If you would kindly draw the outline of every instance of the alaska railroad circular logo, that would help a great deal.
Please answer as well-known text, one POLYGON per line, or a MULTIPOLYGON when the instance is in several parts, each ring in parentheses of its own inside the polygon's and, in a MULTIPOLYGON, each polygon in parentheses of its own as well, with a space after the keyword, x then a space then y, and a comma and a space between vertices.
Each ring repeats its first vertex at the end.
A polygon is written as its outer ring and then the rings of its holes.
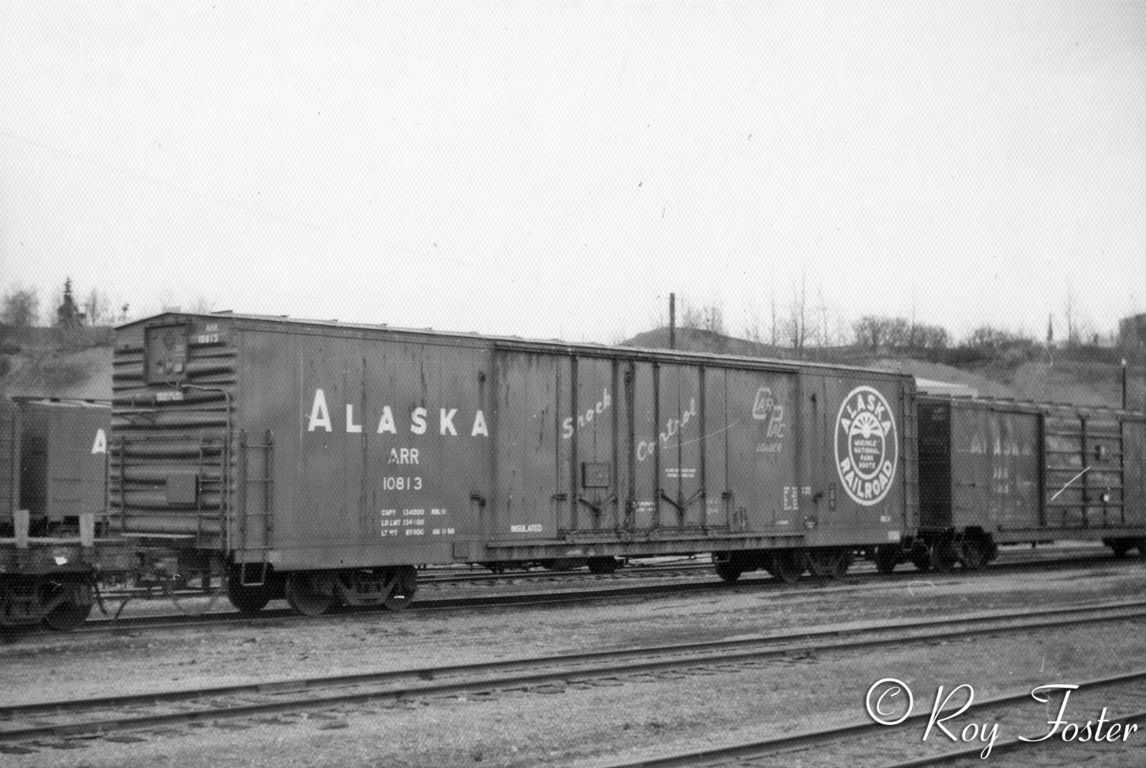
POLYGON ((849 496, 860 505, 871 506, 883 500, 890 492, 898 461, 898 437, 893 410, 880 392, 869 386, 858 386, 845 397, 838 414, 835 433, 835 457, 837 470, 842 483, 849 496))

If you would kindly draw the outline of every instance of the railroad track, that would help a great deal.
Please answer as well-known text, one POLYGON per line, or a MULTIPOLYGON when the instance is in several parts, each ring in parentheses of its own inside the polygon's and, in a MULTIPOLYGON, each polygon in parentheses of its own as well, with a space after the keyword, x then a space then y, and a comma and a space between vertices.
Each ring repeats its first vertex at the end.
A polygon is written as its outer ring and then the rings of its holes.
MULTIPOLYGON (((418 598, 407 610, 422 612, 556 606, 602 600, 616 600, 720 591, 757 590, 784 592, 802 589, 819 589, 828 584, 839 589, 885 587, 892 589, 920 579, 956 578, 972 574, 958 570, 941 576, 921 573, 909 567, 889 575, 878 575, 872 565, 864 562, 842 579, 823 579, 807 576, 795 584, 782 583, 762 572, 731 584, 718 581, 707 563, 700 569, 708 577, 698 581, 680 581, 681 576, 666 575, 663 583, 615 586, 616 579, 597 577, 589 588, 543 592, 526 592, 426 598, 418 598)), ((278 626, 285 622, 342 621, 379 613, 375 608, 343 608, 320 618, 298 616, 286 607, 265 609, 256 616, 245 615, 231 609, 225 597, 210 601, 197 592, 191 600, 194 604, 180 612, 114 618, 114 610, 105 618, 92 618, 71 633, 74 637, 152 630, 189 629, 220 625, 241 627, 278 626)), ((980 573, 995 574, 1008 571, 1043 570, 1065 570, 1078 567, 1101 566, 1131 569, 1141 567, 1136 559, 1120 560, 1107 556, 1052 558, 1024 554, 997 561, 980 573)), ((33 628, 8 640, 35 635, 50 637, 59 635, 33 628)))
MULTIPOLYGON (((611 574, 594 574, 583 568, 565 571, 553 571, 536 569, 495 573, 477 569, 463 570, 457 567, 433 567, 419 570, 419 589, 425 589, 470 584, 481 586, 492 586, 543 583, 625 581, 636 579, 672 578, 713 575, 713 566, 706 557, 681 559, 672 562, 621 566, 611 574)), ((997 564, 1055 562, 1064 559, 1069 562, 1100 561, 1118 562, 1107 547, 1076 547, 1037 550, 1021 549, 1003 550, 997 564)), ((102 594, 105 599, 112 601, 128 599, 152 599, 170 597, 157 586, 152 588, 131 590, 105 589, 102 594)), ((175 597, 191 599, 204 597, 203 589, 186 588, 174 592, 175 597)), ((853 564, 850 574, 874 572, 874 564, 866 560, 853 564)), ((910 565, 901 565, 898 573, 919 573, 910 565)))
MULTIPOLYGON (((62 700, 0 707, 0 752, 23 754, 57 746, 60 739, 103 738, 119 742, 145 739, 138 732, 203 724, 283 722, 282 718, 317 711, 331 711, 341 715, 366 711, 373 705, 414 700, 525 691, 559 692, 570 686, 614 685, 659 679, 656 675, 711 674, 715 671, 734 671, 768 664, 777 659, 808 658, 894 646, 948 642, 955 639, 1112 622, 1143 622, 1146 618, 1146 601, 1056 608, 1013 614, 985 614, 848 629, 838 628, 728 640, 639 647, 469 664, 268 681, 185 690, 170 690, 83 700, 62 700)), ((767 749, 794 749, 805 743, 779 739, 767 749)), ((701 760, 698 753, 688 757, 674 756, 674 760, 701 760)), ((689 765, 705 763, 680 762, 663 765, 689 765)), ((662 765, 653 761, 632 765, 662 765)))
MULTIPOLYGON (((563 571, 543 570, 524 570, 495 573, 480 569, 462 569, 455 567, 419 569, 419 588, 441 585, 476 584, 476 585, 596 580, 627 580, 635 578, 658 578, 695 575, 700 573, 711 574, 714 570, 707 558, 702 561, 697 559, 684 559, 673 562, 645 565, 626 565, 609 574, 594 574, 585 569, 563 571)), ((172 591, 165 591, 160 585, 131 589, 114 588, 101 590, 104 600, 115 601, 130 599, 154 599, 175 596, 179 598, 195 598, 210 594, 201 588, 187 587, 172 591)))
MULTIPOLYGON (((981 729, 963 743, 967 719, 946 727, 957 735, 951 739, 933 728, 929 745, 920 738, 933 716, 930 706, 919 708, 893 726, 909 736, 904 739, 888 738, 889 725, 870 720, 825 730, 812 731, 742 743, 610 764, 606 768, 748 768, 798 763, 806 768, 847 764, 861 756, 867 764, 876 764, 891 768, 922 768, 954 764, 983 765, 984 759, 1019 750, 1034 752, 1044 748, 1037 740, 1051 732, 1049 719, 1023 724, 1022 715, 1030 715, 1032 709, 1045 717, 1044 705, 1050 704, 1052 716, 1062 704, 1062 691, 1040 691, 1038 701, 1034 700, 1031 689, 974 701, 973 724, 981 729), (991 736, 988 724, 1007 724, 1009 736, 991 736)), ((1095 717, 1105 706, 1113 714, 1105 719, 1108 736, 1116 723, 1115 736, 1124 735, 1129 724, 1146 730, 1146 669, 1129 673, 1072 684, 1070 708, 1088 713, 1093 728, 1087 741, 1093 741, 1095 717)), ((965 695, 939 710, 939 718, 954 717, 966 699, 965 695)), ((1057 758, 1064 747, 1060 725, 1050 737, 1057 758)), ((1087 753, 1080 761, 1094 756, 1087 753)))

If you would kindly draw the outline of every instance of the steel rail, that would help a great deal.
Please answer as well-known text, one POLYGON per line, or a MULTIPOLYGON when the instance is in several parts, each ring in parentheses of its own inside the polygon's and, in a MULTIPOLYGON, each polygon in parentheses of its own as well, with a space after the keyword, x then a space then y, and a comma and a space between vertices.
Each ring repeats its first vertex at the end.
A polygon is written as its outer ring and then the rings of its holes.
POLYGON ((923 622, 915 621, 856 628, 841 627, 779 635, 533 657, 515 660, 273 681, 15 705, 0 707, 0 722, 30 717, 182 702, 225 697, 310 693, 340 688, 407 683, 406 687, 362 690, 308 698, 249 703, 187 711, 0 730, 0 743, 141 729, 174 724, 241 717, 380 700, 446 695, 570 682, 716 663, 722 665, 811 652, 842 652, 913 643, 927 643, 977 635, 988 635, 1146 618, 1145 602, 1078 606, 1024 612, 1020 614, 981 614, 923 622), (451 676, 462 676, 458 681, 409 685, 407 681, 432 681, 451 676))
MULTIPOLYGON (((963 760, 974 760, 981 763, 982 745, 977 747, 948 752, 924 758, 900 762, 889 765, 884 768, 927 768, 931 766, 951 764, 963 760)), ((992 756, 998 753, 1011 752, 1020 748, 1038 749, 1037 745, 1014 737, 1014 739, 996 741, 992 746, 991 751, 992 756)), ((1146 709, 1132 714, 1113 717, 1104 721, 1109 724, 1146 724, 1146 709)), ((1030 739, 1044 734, 1023 734, 1030 739)))
MULTIPOLYGON (((809 731, 786 736, 720 747, 678 753, 664 756, 610 764, 605 768, 695 768, 703 766, 738 765, 742 763, 796 750, 819 746, 849 738, 872 736, 888 728, 874 721, 844 726, 827 731, 809 731)), ((983 745, 981 744, 972 750, 961 750, 894 764, 893 768, 919 768, 971 758, 979 764, 983 745)), ((1146 669, 1134 672, 1077 683, 1077 692, 1089 691, 1106 686, 1121 685, 1146 680, 1146 669)), ((978 712, 991 707, 1003 707, 1031 701, 1030 690, 1021 693, 1007 694, 974 702, 978 712)), ((928 708, 924 711, 908 716, 897 724, 896 728, 928 722, 932 715, 928 708)), ((1113 719, 1108 722, 1121 722, 1146 717, 1146 712, 1113 719)), ((1016 739, 1005 748, 1012 751, 1020 746, 1033 746, 1016 739)), ((997 741, 992 748, 992 755, 1005 744, 997 741)), ((947 712, 957 708, 949 707, 940 711, 947 712)))
MULTIPOLYGON (((943 574, 906 571, 881 576, 874 571, 850 573, 842 578, 808 576, 793 584, 784 583, 763 572, 730 584, 713 579, 700 582, 615 586, 543 593, 536 592, 425 599, 415 601, 405 610, 422 611, 515 607, 536 607, 632 597, 671 595, 693 592, 750 590, 787 591, 802 589, 819 589, 826 585, 841 588, 872 588, 871 582, 897 588, 905 581, 951 579, 974 574, 997 575, 1003 572, 1048 569, 1061 570, 1079 566, 1105 566, 1135 568, 1139 564, 1134 560, 1080 558, 1041 560, 996 563, 986 570, 971 572, 957 570, 943 574)), ((77 635, 124 632, 142 629, 177 629, 214 624, 235 623, 244 626, 280 621, 315 621, 317 617, 301 617, 286 607, 261 611, 258 615, 247 615, 231 610, 212 612, 90 619, 70 634, 77 635)), ((346 607, 322 616, 321 620, 331 621, 364 614, 376 614, 379 609, 374 607, 358 608, 346 607)))

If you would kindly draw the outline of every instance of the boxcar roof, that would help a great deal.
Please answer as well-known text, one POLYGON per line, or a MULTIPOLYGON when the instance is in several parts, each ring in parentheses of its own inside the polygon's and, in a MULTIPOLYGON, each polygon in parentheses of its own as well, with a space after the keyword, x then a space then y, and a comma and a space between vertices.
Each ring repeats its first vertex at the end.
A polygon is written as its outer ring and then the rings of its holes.
POLYGON ((13 402, 38 406, 84 408, 89 409, 108 409, 111 405, 111 400, 102 400, 67 398, 58 398, 42 396, 33 396, 17 395, 10 398, 13 402))
POLYGON ((1122 409, 1117 407, 1098 405, 1084 405, 1072 403, 1026 400, 990 397, 946 394, 919 391, 916 398, 921 402, 937 402, 970 407, 1000 411, 1023 412, 1041 412, 1071 410, 1083 414, 1094 413, 1146 418, 1146 411, 1122 409))
POLYGON ((299 319, 290 317, 227 313, 165 312, 116 326, 117 331, 153 323, 162 318, 192 318, 239 321, 242 325, 265 326, 269 330, 283 330, 290 326, 356 333, 373 332, 391 335, 425 337, 474 342, 487 341, 501 348, 530 351, 612 357, 619 356, 657 359, 663 361, 776 368, 789 370, 810 369, 855 372, 871 376, 894 378, 912 378, 905 373, 856 366, 783 359, 599 344, 586 342, 574 343, 555 339, 541 340, 510 336, 485 335, 474 332, 450 332, 431 329, 404 328, 380 324, 345 323, 334 320, 299 319))

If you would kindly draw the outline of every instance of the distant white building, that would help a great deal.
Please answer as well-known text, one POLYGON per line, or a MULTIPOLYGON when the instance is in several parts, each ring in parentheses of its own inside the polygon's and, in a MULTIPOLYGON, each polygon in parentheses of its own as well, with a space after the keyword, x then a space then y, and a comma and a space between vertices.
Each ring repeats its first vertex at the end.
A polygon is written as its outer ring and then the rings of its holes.
POLYGON ((921 393, 927 394, 974 398, 978 396, 978 390, 962 384, 926 379, 916 377, 915 381, 917 390, 921 393))

